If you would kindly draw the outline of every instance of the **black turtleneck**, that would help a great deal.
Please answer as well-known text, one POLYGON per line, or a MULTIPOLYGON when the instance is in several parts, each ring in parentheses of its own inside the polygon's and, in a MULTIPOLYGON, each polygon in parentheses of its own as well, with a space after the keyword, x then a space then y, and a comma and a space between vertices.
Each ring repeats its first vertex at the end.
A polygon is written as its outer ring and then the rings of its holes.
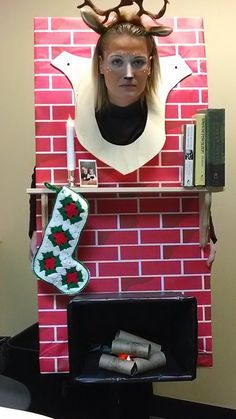
POLYGON ((109 106, 104 110, 95 113, 97 123, 101 134, 105 140, 112 144, 119 145, 127 145, 132 143, 141 136, 145 128, 147 119, 147 107, 146 102, 141 102, 140 100, 126 107, 121 107, 113 104, 109 104, 109 106))

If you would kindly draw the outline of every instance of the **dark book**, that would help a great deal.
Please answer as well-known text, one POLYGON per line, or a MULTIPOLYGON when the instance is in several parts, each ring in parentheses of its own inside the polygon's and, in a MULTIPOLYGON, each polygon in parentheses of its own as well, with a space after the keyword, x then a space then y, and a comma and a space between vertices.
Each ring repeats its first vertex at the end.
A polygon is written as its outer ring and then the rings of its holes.
POLYGON ((206 150, 205 148, 206 156, 206 173, 205 171, 206 179, 206 187, 221 187, 225 186, 225 109, 218 109, 210 108, 206 110, 205 126, 206 132, 206 150))

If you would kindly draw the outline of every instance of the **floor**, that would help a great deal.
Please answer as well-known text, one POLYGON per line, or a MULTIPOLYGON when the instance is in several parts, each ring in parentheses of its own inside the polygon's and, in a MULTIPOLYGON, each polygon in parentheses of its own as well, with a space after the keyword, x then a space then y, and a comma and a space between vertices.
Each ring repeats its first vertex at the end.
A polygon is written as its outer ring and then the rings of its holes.
MULTIPOLYGON (((116 385, 98 385, 98 388, 94 385, 82 385, 82 388, 77 385, 71 385, 67 374, 39 374, 38 355, 37 351, 28 350, 20 347, 21 341, 18 346, 10 348, 7 346, 0 345, 0 366, 3 374, 13 378, 21 382, 27 386, 31 394, 31 400, 30 411, 56 419, 152 419, 162 419, 153 416, 156 412, 151 409, 152 401, 150 398, 150 389, 139 385, 136 388, 133 383, 130 389, 125 383, 120 386, 121 390, 116 386, 117 390, 114 391, 116 385)), ((29 340, 32 341, 32 334, 29 334, 29 340)), ((23 344, 27 347, 27 343, 25 338, 23 344)))
POLYGON ((136 400, 124 400, 121 405, 117 404, 116 396, 113 391, 102 390, 102 392, 97 391, 90 388, 84 392, 70 386, 63 376, 51 375, 40 375, 38 376, 32 375, 31 379, 27 378, 25 383, 29 389, 31 394, 31 402, 30 411, 56 419, 162 419, 150 415, 152 410, 148 415, 144 399, 143 403, 139 394, 136 400))

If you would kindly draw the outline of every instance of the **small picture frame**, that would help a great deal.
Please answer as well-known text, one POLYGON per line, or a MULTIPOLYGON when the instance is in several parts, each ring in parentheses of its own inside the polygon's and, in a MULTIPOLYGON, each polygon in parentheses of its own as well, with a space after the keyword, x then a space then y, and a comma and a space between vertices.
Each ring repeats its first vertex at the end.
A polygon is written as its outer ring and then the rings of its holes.
POLYGON ((97 163, 96 160, 78 160, 80 184, 81 187, 97 187, 98 185, 97 167, 97 163))

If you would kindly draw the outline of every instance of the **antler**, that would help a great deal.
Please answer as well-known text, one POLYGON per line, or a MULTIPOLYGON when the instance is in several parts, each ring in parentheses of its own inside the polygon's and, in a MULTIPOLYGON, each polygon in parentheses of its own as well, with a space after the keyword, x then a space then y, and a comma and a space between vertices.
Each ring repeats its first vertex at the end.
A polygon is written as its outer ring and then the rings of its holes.
POLYGON ((142 3, 143 5, 143 0, 120 0, 120 1, 119 5, 112 8, 106 10, 102 10, 98 8, 93 4, 91 0, 85 0, 81 5, 77 6, 78 9, 85 7, 83 6, 88 6, 92 8, 92 9, 97 15, 105 17, 103 21, 100 23, 105 23, 108 19, 110 15, 111 12, 115 12, 118 15, 120 15, 120 8, 126 6, 132 5, 135 3, 139 6, 139 10, 137 14, 140 18, 143 14, 149 15, 148 16, 154 20, 161 18, 164 14, 166 10, 167 5, 169 2, 168 0, 164 0, 164 5, 160 11, 156 14, 154 14, 144 9, 142 3))
POLYGON ((143 1, 144 0, 137 0, 139 1, 134 1, 139 7, 140 9, 138 13, 137 14, 138 16, 142 16, 144 14, 148 15, 150 17, 155 20, 161 18, 165 13, 167 5, 169 2, 169 0, 164 0, 164 4, 161 10, 156 14, 154 14, 144 9, 142 5, 143 1))
POLYGON ((120 13, 119 8, 125 6, 134 4, 132 0, 121 0, 119 5, 113 8, 108 9, 106 10, 102 10, 98 8, 93 4, 91 0, 85 0, 82 5, 78 5, 77 8, 82 8, 85 6, 90 6, 95 13, 100 16, 104 16, 105 17, 103 21, 101 22, 102 24, 106 22, 108 19, 110 15, 110 13, 114 12, 118 15, 120 15, 120 13))

